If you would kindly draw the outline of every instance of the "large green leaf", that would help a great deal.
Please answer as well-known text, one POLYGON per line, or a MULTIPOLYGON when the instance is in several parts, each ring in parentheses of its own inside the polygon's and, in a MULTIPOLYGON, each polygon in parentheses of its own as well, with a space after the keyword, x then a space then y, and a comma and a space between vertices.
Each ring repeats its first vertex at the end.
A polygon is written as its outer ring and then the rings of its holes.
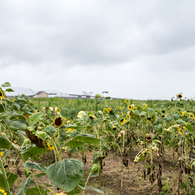
POLYGON ((0 86, 4 87, 10 87, 12 85, 8 82, 6 82, 0 86))
POLYGON ((10 92, 14 92, 14 90, 10 88, 9 88, 4 91, 10 92))
POLYGON ((26 191, 28 187, 31 183, 31 180, 30 175, 24 182, 21 188, 20 189, 20 190, 17 195, 25 195, 26 193, 26 191))
POLYGON ((11 114, 9 113, 11 112, 3 112, 5 113, 0 113, 0 119, 4 119, 11 114))
MULTIPOLYGON (((8 178, 8 181, 10 188, 12 185, 16 180, 18 176, 17 175, 13 173, 7 172, 6 174, 8 178)), ((6 187, 3 174, 1 172, 0 174, 0 187, 4 188, 5 190, 6 188, 6 187)))
POLYGON ((47 195, 47 192, 44 187, 43 187, 39 185, 33 188, 27 189, 26 194, 27 195, 47 195))
POLYGON ((191 132, 194 132, 194 130, 191 124, 187 123, 181 119, 180 119, 176 121, 177 123, 181 124, 185 127, 191 132))
POLYGON ((47 170, 48 169, 44 166, 38 163, 30 162, 26 162, 28 163, 23 163, 23 166, 29 169, 37 169, 43 172, 46 172, 47 170))
POLYGON ((99 145, 99 140, 93 136, 88 134, 84 134, 76 136, 74 138, 67 143, 67 145, 71 147, 72 148, 76 148, 84 144, 95 145, 99 145))
POLYGON ((82 177, 84 171, 84 167, 83 163, 77 160, 70 158, 69 159, 63 160, 59 162, 53 164, 48 167, 47 172, 48 177, 52 180, 51 181, 66 192, 71 192, 80 181, 82 177))
POLYGON ((0 137, 0 148, 7 149, 9 149, 11 147, 11 143, 8 139, 4 137, 0 137))
POLYGON ((35 113, 30 116, 30 121, 31 125, 33 125, 37 123, 42 117, 44 114, 45 113, 37 112, 39 113, 35 113))
POLYGON ((24 123, 19 122, 21 121, 15 121, 7 120, 8 124, 10 124, 10 125, 15 127, 19 129, 25 130, 27 127, 28 126, 24 123))

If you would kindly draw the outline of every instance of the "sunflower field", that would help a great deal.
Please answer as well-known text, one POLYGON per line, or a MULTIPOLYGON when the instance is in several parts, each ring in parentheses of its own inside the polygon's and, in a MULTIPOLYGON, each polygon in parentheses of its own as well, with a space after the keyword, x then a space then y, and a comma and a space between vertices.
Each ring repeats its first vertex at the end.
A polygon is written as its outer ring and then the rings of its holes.
POLYGON ((34 195, 65 194, 69 195, 80 194, 151 194, 195 194, 195 186, 194 182, 195 176, 195 104, 194 100, 184 99, 181 93, 169 101, 138 101, 126 99, 122 100, 112 100, 108 97, 97 96, 94 100, 65 100, 60 98, 38 99, 31 99, 24 95, 19 95, 12 99, 6 98, 5 94, 12 91, 10 83, 6 82, 0 86, 0 194, 34 195))

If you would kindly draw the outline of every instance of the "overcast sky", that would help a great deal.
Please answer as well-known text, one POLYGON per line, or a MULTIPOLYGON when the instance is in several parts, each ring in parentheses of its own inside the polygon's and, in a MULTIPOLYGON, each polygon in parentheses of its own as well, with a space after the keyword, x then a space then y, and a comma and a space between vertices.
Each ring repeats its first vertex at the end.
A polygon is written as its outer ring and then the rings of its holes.
POLYGON ((61 92, 72 93, 93 92, 93 94, 109 91, 109 95, 113 97, 117 97, 137 99, 170 99, 177 94, 182 92, 184 97, 193 98, 195 94, 194 88, 195 76, 195 0, 189 0, 116 0, 27 0, 0 0, 0 84, 8 81, 14 86, 42 90, 53 89, 61 92))

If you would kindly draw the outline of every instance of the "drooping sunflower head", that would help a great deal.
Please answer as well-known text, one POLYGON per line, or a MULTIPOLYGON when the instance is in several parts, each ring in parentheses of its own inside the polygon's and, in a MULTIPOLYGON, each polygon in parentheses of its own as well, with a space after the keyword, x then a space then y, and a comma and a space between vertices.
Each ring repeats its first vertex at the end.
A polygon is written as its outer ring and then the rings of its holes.
POLYGON ((182 97, 183 99, 183 95, 181 94, 177 94, 177 98, 181 99, 182 97))
POLYGON ((53 126, 61 127, 63 123, 63 121, 62 117, 58 116, 60 117, 57 117, 55 118, 53 124, 55 125, 53 126))
POLYGON ((129 99, 125 99, 125 103, 130 103, 130 100, 129 99))
POLYGON ((108 113, 107 109, 105 107, 103 110, 104 113, 108 113))
POLYGON ((132 109, 132 106, 130 105, 129 104, 127 108, 130 110, 132 109))
POLYGON ((0 89, 0 98, 3 99, 5 98, 4 95, 3 91, 0 89))

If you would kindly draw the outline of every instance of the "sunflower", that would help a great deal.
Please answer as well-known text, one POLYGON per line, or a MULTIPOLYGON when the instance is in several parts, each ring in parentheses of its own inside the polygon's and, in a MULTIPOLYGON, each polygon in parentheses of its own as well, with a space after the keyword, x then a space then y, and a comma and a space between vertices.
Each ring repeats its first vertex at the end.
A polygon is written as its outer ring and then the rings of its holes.
POLYGON ((53 124, 55 124, 53 125, 59 127, 62 126, 63 122, 63 119, 60 117, 56 117, 54 120, 53 124))
POLYGON ((0 189, 0 193, 4 195, 8 195, 7 194, 5 191, 5 189, 4 191, 1 187, 0 189))
POLYGON ((103 111, 105 113, 107 113, 108 112, 106 108, 104 108, 103 111))
POLYGON ((130 105, 129 104, 127 108, 130 110, 132 109, 132 106, 130 105))
POLYGON ((189 117, 192 118, 194 117, 194 114, 193 113, 189 113, 189 117))
POLYGON ((107 111, 110 112, 111 110, 111 108, 107 108, 107 111))
POLYGON ((144 104, 143 107, 143 109, 147 108, 147 104, 144 104))
POLYGON ((0 157, 2 157, 4 152, 0 152, 0 157))
POLYGON ((127 119, 130 119, 130 115, 128 113, 126 116, 127 119))
POLYGON ((120 117, 123 115, 123 112, 121 112, 120 117))
POLYGON ((177 98, 181 99, 182 97, 183 99, 183 95, 181 94, 177 94, 177 98))
POLYGON ((121 120, 121 125, 125 125, 124 124, 126 121, 125 117, 124 119, 121 120))
POLYGON ((120 110, 121 108, 121 106, 119 106, 116 108, 120 110))
POLYGON ((160 111, 164 114, 165 112, 165 110, 160 111))
POLYGON ((47 146, 50 151, 54 150, 54 147, 51 147, 49 142, 46 142, 47 146))
POLYGON ((147 120, 150 121, 151 121, 151 117, 147 117, 147 120))
POLYGON ((96 118, 94 115, 90 114, 89 117, 92 121, 93 120, 96 118))
POLYGON ((162 115, 161 117, 162 119, 165 118, 165 115, 162 115))
POLYGON ((185 116, 185 111, 183 111, 182 114, 182 116, 185 116))
POLYGON ((1 99, 4 99, 5 98, 4 95, 3 91, 0 89, 0 95, 1 99))
POLYGON ((183 134, 183 133, 180 128, 178 130, 181 135, 183 134))
POLYGON ((125 99, 125 103, 130 103, 130 100, 129 99, 125 99))

